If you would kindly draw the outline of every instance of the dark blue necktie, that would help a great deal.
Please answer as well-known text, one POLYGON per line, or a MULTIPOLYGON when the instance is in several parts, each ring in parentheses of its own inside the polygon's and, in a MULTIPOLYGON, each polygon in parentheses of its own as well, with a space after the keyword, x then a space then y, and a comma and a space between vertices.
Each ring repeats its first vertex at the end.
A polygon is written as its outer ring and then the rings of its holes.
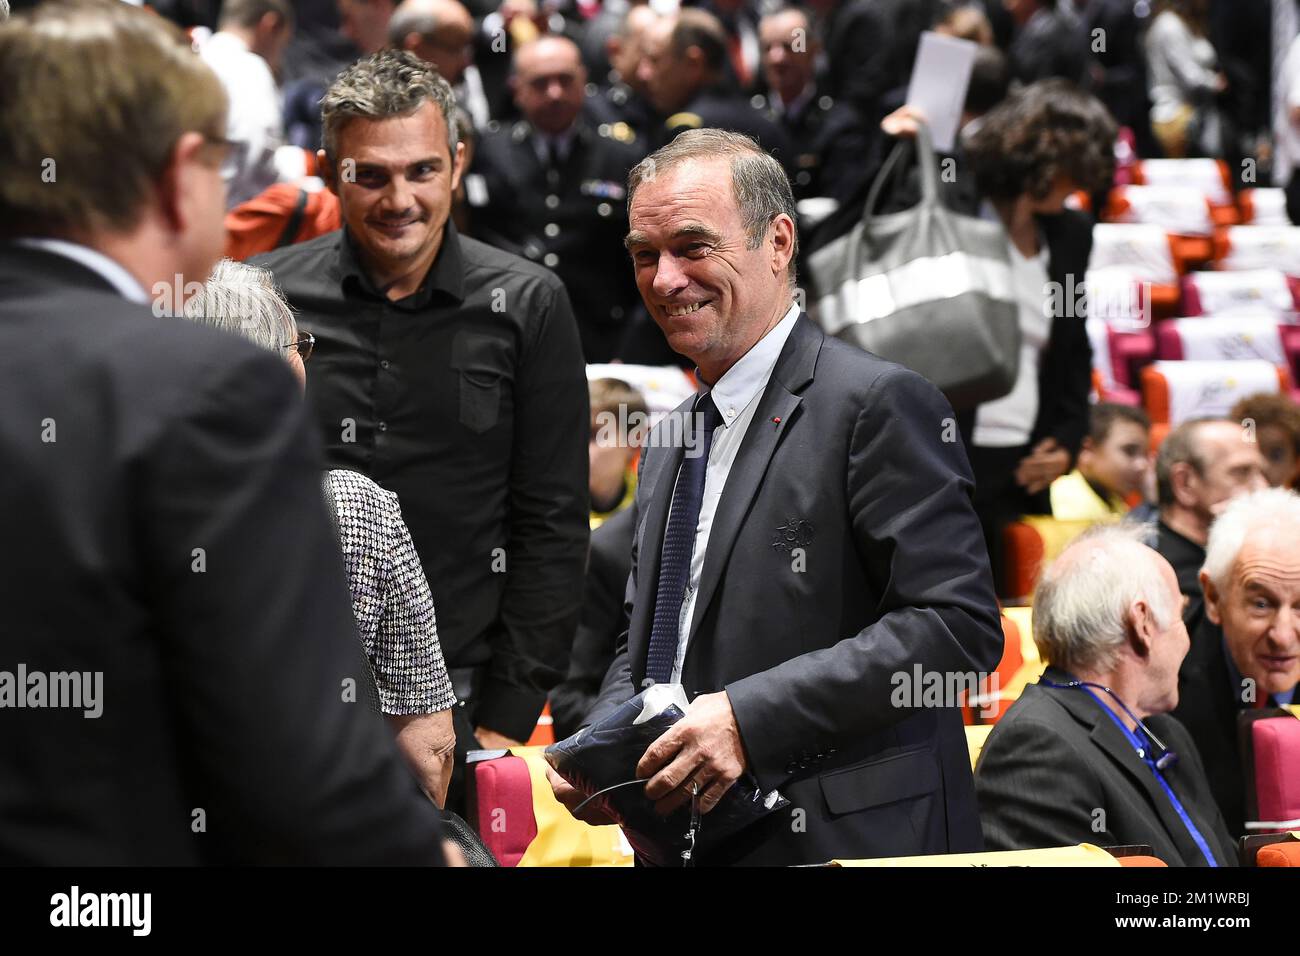
POLYGON ((688 582, 697 526, 702 503, 708 459, 714 432, 723 420, 709 393, 698 400, 688 423, 693 439, 687 446, 678 473, 663 543, 647 659, 646 677, 656 683, 670 682, 678 648, 681 611, 688 582))

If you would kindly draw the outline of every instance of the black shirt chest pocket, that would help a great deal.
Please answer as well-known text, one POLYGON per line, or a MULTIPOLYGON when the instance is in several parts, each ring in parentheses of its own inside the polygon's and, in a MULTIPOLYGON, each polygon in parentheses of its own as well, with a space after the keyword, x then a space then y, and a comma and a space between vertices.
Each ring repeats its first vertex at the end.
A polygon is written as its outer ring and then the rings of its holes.
POLYGON ((503 395, 508 389, 512 378, 509 352, 506 341, 490 335, 474 332, 459 332, 454 339, 452 347, 452 366, 458 377, 458 415, 460 423, 475 433, 481 434, 493 428, 500 420, 503 395))

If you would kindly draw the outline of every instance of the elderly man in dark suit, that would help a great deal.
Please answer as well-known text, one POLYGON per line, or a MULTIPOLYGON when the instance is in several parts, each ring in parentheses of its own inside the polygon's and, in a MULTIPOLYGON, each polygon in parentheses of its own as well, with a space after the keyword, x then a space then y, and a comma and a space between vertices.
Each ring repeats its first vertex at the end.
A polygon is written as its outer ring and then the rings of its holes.
POLYGON ((1217 803, 1233 835, 1244 835, 1248 815, 1246 771, 1237 727, 1243 710, 1300 703, 1300 552, 1295 544, 1300 534, 1300 495, 1284 489, 1268 489, 1235 498, 1216 519, 1210 530, 1200 582, 1204 595, 1204 612, 1196 623, 1191 649, 1179 675, 1180 699, 1175 715, 1184 722, 1204 757, 1217 803))
MULTIPOLYGON (((797 246, 791 186, 777 162, 746 137, 716 129, 686 132, 635 168, 630 179, 630 253, 641 294, 672 348, 696 361, 703 389, 656 427, 643 452, 629 599, 630 623, 593 720, 651 682, 681 682, 691 703, 687 715, 647 750, 638 767, 648 797, 667 813, 699 794, 703 819, 745 769, 767 790, 778 788, 793 806, 727 841, 702 864, 797 864, 843 857, 878 857, 979 850, 981 841, 963 729, 952 699, 928 707, 898 689, 918 672, 943 677, 992 671, 1003 644, 987 558, 972 506, 970 469, 955 433, 951 409, 932 385, 901 367, 824 336, 794 302, 792 263, 797 246)), ((558 797, 574 808, 580 796, 554 776, 558 797)))
POLYGON ((1201 759, 1186 728, 1168 713, 1179 701, 1178 671, 1190 643, 1180 613, 1183 602, 1171 564, 1141 542, 1142 528, 1109 526, 1095 530, 1070 545, 1042 576, 1035 599, 1034 638, 1041 654, 1051 664, 1036 684, 1029 685, 993 730, 980 755, 975 776, 984 836, 989 849, 1008 850, 1073 845, 1084 842, 1105 846, 1150 844, 1156 856, 1171 866, 1233 866, 1237 858, 1232 839, 1214 801, 1201 759))
POLYGON ((0 864, 109 865, 224 863, 436 863, 442 860, 435 809, 417 790, 382 723, 356 696, 363 671, 339 556, 320 494, 321 452, 285 362, 234 336, 171 318, 208 273, 222 246, 225 99, 218 80, 167 22, 126 4, 52 4, 0 29, 0 90, 26 92, 0 100, 0 219, 12 240, 0 246, 0 537, 0 593, 6 617, 0 640, 0 864))

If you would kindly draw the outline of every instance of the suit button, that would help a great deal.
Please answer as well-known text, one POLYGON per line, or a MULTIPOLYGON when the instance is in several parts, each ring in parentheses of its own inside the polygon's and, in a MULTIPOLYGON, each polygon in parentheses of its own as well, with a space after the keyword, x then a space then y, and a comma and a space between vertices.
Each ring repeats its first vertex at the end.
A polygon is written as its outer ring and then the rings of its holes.
POLYGON ((608 203, 603 202, 597 205, 597 212, 599 216, 604 217, 610 216, 612 212, 612 206, 608 203))
POLYGON ((544 228, 544 232, 546 236, 552 238, 559 235, 560 231, 560 227, 555 223, 547 223, 544 228))
POLYGON ((543 258, 544 265, 553 268, 558 264, 559 260, 558 256, 553 253, 548 253, 543 258))
POLYGON ((377 426, 380 432, 384 432, 387 430, 387 426, 386 422, 380 421, 377 426))
POLYGON ((380 365, 381 369, 388 369, 390 366, 390 362, 387 360, 381 360, 380 365))
POLYGON ((558 195, 552 194, 546 197, 545 202, 548 209, 556 209, 560 204, 560 199, 558 195))

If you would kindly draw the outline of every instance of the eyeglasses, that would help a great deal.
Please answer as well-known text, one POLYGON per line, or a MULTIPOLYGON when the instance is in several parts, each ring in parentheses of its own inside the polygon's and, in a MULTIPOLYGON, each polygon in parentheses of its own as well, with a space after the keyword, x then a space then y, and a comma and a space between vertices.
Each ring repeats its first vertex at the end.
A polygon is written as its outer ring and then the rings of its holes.
POLYGON ((314 348, 315 341, 314 337, 310 332, 304 331, 299 331, 297 341, 281 346, 282 349, 295 349, 303 362, 307 361, 311 355, 314 348))
POLYGON ((223 137, 218 137, 203 132, 203 137, 208 145, 220 149, 219 170, 223 179, 228 181, 237 174, 243 162, 246 146, 242 142, 223 137))

